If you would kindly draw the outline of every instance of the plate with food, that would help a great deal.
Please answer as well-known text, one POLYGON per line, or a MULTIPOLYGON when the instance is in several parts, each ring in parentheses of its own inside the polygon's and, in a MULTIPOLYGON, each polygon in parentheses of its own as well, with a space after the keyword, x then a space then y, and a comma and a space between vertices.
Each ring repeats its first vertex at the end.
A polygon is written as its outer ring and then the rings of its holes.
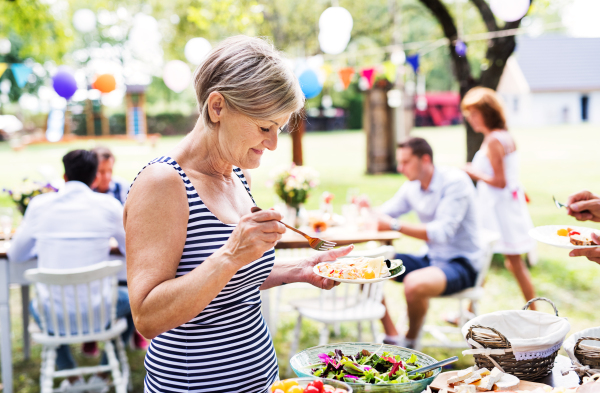
MULTIPOLYGON (((440 393, 474 393, 498 391, 515 392, 525 392, 540 391, 537 389, 545 389, 550 387, 541 383, 522 381, 513 375, 504 373, 497 368, 490 370, 473 366, 464 370, 447 372, 440 374, 429 386, 440 393)), ((546 390, 541 391, 546 393, 546 390)))
POLYGON ((589 228, 576 226, 556 225, 548 225, 534 228, 529 231, 529 235, 538 241, 557 247, 569 249, 578 249, 599 247, 592 239, 591 234, 595 233, 600 236, 600 231, 589 228))
POLYGON ((318 264, 313 267, 313 272, 319 276, 343 283, 356 283, 361 284, 378 282, 395 278, 404 273, 405 269, 401 260, 399 259, 390 260, 383 257, 372 258, 364 257, 357 257, 355 258, 339 258, 335 261, 323 262, 318 264))

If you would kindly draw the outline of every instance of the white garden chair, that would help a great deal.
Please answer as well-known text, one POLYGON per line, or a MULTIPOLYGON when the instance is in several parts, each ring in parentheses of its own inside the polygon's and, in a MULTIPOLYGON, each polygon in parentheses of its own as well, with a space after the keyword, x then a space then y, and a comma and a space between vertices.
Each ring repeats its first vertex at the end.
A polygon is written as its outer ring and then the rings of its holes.
MULTIPOLYGON (((26 279, 36 284, 36 304, 41 323, 41 331, 32 331, 32 339, 43 345, 40 381, 41 393, 48 393, 58 391, 53 388, 55 378, 64 378, 104 372, 110 372, 116 393, 125 393, 129 384, 130 371, 124 346, 120 336, 128 327, 125 319, 116 320, 117 284, 117 274, 123 267, 121 261, 109 261, 82 268, 70 269, 30 269, 25 272, 26 279), (109 364, 55 371, 56 349, 63 344, 79 344, 93 341, 104 342, 109 364), (116 349, 113 344, 113 339, 118 344, 116 349)), ((110 385, 106 384, 92 386, 88 384, 71 388, 79 391, 99 389, 110 385)))
MULTIPOLYGON (((327 344, 329 337, 329 329, 332 325, 335 330, 339 331, 339 324, 343 322, 358 322, 358 342, 362 341, 362 322, 369 322, 374 339, 376 335, 375 321, 381 319, 385 313, 385 307, 382 303, 383 295, 383 282, 361 285, 351 284, 342 284, 329 291, 322 290, 318 298, 301 299, 291 302, 292 307, 298 312, 297 321, 294 330, 290 353, 290 359, 296 352, 299 345, 301 324, 304 318, 313 320, 323 324, 320 333, 319 345, 327 344)), ((395 253, 393 246, 382 246, 375 249, 352 252, 348 257, 356 257, 360 256, 371 257, 383 256, 392 259, 395 253)))
POLYGON ((485 291, 483 285, 491 264, 493 256, 493 249, 495 244, 499 239, 499 234, 485 229, 480 229, 480 243, 482 247, 482 253, 480 261, 481 268, 478 274, 476 281, 475 286, 451 295, 438 297, 444 299, 454 299, 458 301, 458 327, 430 325, 425 325, 422 329, 417 347, 467 348, 468 346, 465 340, 453 341, 448 335, 461 335, 461 327, 471 318, 468 318, 465 311, 469 302, 473 303, 472 304, 473 313, 477 316, 479 312, 479 301, 483 298, 485 291), (423 333, 429 333, 433 338, 433 340, 422 342, 419 340, 423 333))

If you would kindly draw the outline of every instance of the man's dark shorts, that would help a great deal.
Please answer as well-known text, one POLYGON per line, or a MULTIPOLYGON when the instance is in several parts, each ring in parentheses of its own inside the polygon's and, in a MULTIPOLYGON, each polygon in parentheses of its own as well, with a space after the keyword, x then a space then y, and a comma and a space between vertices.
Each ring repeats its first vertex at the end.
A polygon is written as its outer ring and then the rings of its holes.
MULTIPOLYGON (((462 257, 458 257, 442 263, 434 265, 443 271, 447 280, 447 285, 442 295, 450 295, 474 286, 477 278, 477 273, 466 258, 462 257)), ((409 254, 396 254, 395 258, 402 260, 406 269, 405 273, 394 279, 399 282, 402 282, 408 273, 420 269, 431 266, 430 260, 427 255, 423 256, 417 256, 409 254)))

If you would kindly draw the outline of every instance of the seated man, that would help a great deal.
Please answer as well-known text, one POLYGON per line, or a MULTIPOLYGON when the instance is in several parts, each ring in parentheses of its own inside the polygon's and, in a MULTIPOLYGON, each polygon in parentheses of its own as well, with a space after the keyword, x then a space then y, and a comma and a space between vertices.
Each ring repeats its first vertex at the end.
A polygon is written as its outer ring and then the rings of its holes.
POLYGON ((124 206, 127 196, 130 187, 130 183, 113 175, 113 169, 115 161, 115 158, 111 150, 106 147, 100 146, 92 149, 92 152, 96 154, 98 158, 98 169, 95 181, 93 182, 92 189, 97 192, 110 195, 117 199, 124 206))
POLYGON ((384 342, 410 348, 414 346, 428 308, 429 299, 436 296, 452 294, 474 285, 479 268, 478 264, 480 251, 474 199, 475 189, 472 182, 464 172, 458 169, 437 167, 433 163, 433 152, 427 141, 421 138, 412 138, 398 145, 396 154, 399 172, 403 173, 409 180, 403 184, 395 195, 381 207, 379 230, 397 230, 404 234, 427 242, 428 250, 426 255, 420 256, 405 254, 397 254, 396 258, 402 259, 407 271, 397 281, 403 281, 408 311, 409 329, 405 337, 399 336, 388 312, 382 320, 386 335, 384 342), (421 224, 401 222, 396 218, 410 211, 415 211, 420 218, 421 224))
MULTIPOLYGON (((63 156, 65 185, 58 193, 48 193, 40 195, 31 200, 21 225, 15 234, 8 252, 8 257, 11 262, 22 262, 37 256, 39 268, 58 269, 68 269, 88 266, 111 259, 109 255, 110 250, 109 239, 116 238, 121 253, 125 255, 125 234, 122 221, 123 207, 116 199, 111 196, 92 192, 90 187, 96 176, 98 161, 94 153, 84 150, 74 150, 63 156)), ((128 327, 122 337, 126 343, 134 328, 127 290, 119 288, 117 307, 117 318, 127 317, 128 327)), ((59 370, 77 367, 67 344, 57 349, 56 365, 59 370)), ((36 306, 30 308, 38 325, 40 321, 36 306)), ((101 364, 108 364, 104 355, 101 364)))

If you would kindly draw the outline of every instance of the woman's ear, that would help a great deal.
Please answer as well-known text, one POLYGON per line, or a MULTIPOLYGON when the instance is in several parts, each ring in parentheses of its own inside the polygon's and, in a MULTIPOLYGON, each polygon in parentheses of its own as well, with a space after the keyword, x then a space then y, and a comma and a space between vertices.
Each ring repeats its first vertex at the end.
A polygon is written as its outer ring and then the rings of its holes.
POLYGON ((220 122, 222 114, 223 109, 225 106, 225 100, 223 96, 218 92, 212 92, 208 98, 208 106, 209 116, 212 123, 216 123, 220 122))

